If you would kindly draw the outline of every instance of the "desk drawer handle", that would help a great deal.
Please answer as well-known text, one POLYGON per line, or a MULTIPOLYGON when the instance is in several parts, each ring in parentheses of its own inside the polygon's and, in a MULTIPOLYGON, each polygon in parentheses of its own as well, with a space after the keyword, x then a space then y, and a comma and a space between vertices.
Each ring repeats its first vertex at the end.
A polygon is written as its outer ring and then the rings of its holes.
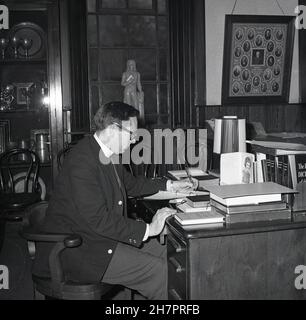
POLYGON ((183 252, 187 249, 186 248, 181 246, 171 235, 168 235, 168 238, 171 243, 175 249, 175 250, 177 253, 182 252, 183 252))
POLYGON ((170 288, 169 293, 175 300, 183 300, 181 296, 179 295, 175 289, 171 289, 170 288))
POLYGON ((176 271, 176 273, 180 273, 185 271, 185 267, 184 269, 179 262, 173 257, 170 257, 169 260, 170 263, 175 267, 176 271))

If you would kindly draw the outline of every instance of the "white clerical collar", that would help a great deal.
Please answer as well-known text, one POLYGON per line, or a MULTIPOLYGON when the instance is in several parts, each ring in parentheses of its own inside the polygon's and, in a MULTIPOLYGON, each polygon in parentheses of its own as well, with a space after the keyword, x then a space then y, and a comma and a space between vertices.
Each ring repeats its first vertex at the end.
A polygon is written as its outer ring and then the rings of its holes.
POLYGON ((104 154, 107 158, 109 158, 113 155, 113 151, 111 149, 101 142, 101 141, 98 137, 97 133, 95 133, 94 136, 95 139, 99 145, 104 154))

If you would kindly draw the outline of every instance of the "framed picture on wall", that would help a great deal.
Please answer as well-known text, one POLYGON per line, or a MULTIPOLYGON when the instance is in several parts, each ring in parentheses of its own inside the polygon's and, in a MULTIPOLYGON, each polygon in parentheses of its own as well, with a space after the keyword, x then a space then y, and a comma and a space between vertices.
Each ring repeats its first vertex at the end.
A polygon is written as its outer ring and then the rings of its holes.
POLYGON ((33 93, 31 90, 31 89, 34 84, 35 83, 30 82, 28 83, 16 83, 12 84, 16 87, 16 101, 17 105, 29 105, 30 101, 30 99, 33 93))
POLYGON ((281 103, 288 102, 289 98, 290 83, 295 29, 294 24, 295 16, 226 15, 225 20, 224 50, 223 63, 222 88, 222 105, 230 104, 281 103))

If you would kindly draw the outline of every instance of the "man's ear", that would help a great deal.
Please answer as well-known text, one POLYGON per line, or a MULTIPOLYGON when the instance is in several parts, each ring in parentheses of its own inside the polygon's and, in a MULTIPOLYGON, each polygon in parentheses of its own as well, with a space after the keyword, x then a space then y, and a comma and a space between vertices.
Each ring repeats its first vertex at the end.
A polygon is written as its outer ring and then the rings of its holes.
POLYGON ((108 126, 105 130, 105 136, 108 138, 112 137, 114 134, 114 126, 116 125, 112 124, 108 126))

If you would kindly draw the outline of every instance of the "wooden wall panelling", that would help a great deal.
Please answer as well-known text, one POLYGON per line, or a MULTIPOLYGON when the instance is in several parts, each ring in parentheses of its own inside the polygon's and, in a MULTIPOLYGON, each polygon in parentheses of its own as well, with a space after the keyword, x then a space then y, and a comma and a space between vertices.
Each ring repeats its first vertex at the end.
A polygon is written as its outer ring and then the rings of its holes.
MULTIPOLYGON (((60 10, 60 29, 61 35, 60 39, 61 51, 61 58, 62 64, 61 62, 62 80, 62 102, 63 110, 70 109, 72 104, 71 98, 71 72, 70 49, 70 43, 69 39, 70 37, 70 33, 69 26, 67 22, 68 18, 68 12, 71 12, 68 8, 68 2, 63 0, 59 2, 60 7, 59 12, 60 10)), ((67 114, 64 114, 63 117, 64 122, 63 125, 63 130, 71 131, 70 125, 70 121, 65 121, 67 114)), ((69 114, 68 120, 70 116, 69 114)))
POLYGON ((235 115, 240 118, 248 118, 248 109, 247 107, 237 106, 226 106, 228 107, 223 107, 223 114, 221 115, 229 115, 227 116, 235 115))
MULTIPOLYGON (((194 106, 202 106, 206 105, 206 58, 205 51, 206 53, 205 32, 205 0, 198 0, 194 2, 194 48, 195 66, 194 70, 195 80, 195 87, 194 106)), ((197 108, 198 112, 201 109, 197 108)))
POLYGON ((283 126, 283 117, 282 115, 283 111, 282 107, 281 107, 274 105, 267 105, 265 116, 266 116, 266 125, 267 123, 266 131, 273 132, 277 132, 282 131, 281 129, 283 126))
MULTIPOLYGON (((204 48, 203 52, 206 52, 204 45, 205 45, 205 21, 203 27, 198 27, 205 16, 205 6, 202 0, 194 0, 194 16, 195 26, 197 25, 198 29, 195 27, 195 105, 197 106, 198 118, 197 125, 203 126, 206 120, 226 115, 234 114, 246 118, 248 122, 254 121, 262 123, 267 132, 278 131, 299 131, 306 132, 306 105, 300 104, 268 105, 244 105, 231 107, 225 106, 206 106, 205 95, 206 85, 200 86, 200 82, 205 80, 205 74, 199 75, 200 70, 205 70, 205 60, 200 59, 200 48, 204 48), (204 36, 202 39, 197 31, 202 28, 204 36)), ((301 102, 305 104, 306 100, 306 28, 299 30, 299 51, 301 102)), ((306 5, 306 0, 300 0, 298 4, 306 5)))
POLYGON ((255 105, 253 106, 248 106, 249 121, 260 122, 261 122, 264 127, 265 129, 266 127, 266 118, 262 116, 265 114, 266 110, 266 106, 262 105, 255 105))
POLYGON ((71 67, 71 91, 72 95, 71 99, 72 103, 71 120, 71 127, 72 131, 90 131, 88 87, 87 60, 87 49, 86 45, 87 41, 86 12, 86 1, 80 0, 68 0, 69 16, 70 47, 71 67))
POLYGON ((173 0, 169 0, 169 17, 170 49, 170 68, 172 85, 171 92, 172 104, 171 108, 172 112, 172 127, 183 127, 192 126, 196 119, 196 108, 194 108, 194 40, 193 1, 173 0))
POLYGON ((179 107, 180 103, 180 95, 178 94, 179 90, 179 84, 180 64, 177 63, 178 55, 180 50, 179 43, 179 34, 178 29, 179 25, 178 18, 179 12, 179 8, 174 1, 169 0, 169 22, 170 44, 171 51, 170 54, 170 59, 171 81, 171 107, 172 117, 171 121, 172 127, 176 124, 181 122, 181 114, 177 111, 179 107))
POLYGON ((63 147, 62 100, 61 67, 60 42, 60 33, 59 10, 59 2, 56 0, 51 3, 48 7, 48 43, 50 44, 48 50, 49 89, 50 105, 50 115, 51 119, 50 123, 51 135, 52 157, 53 157, 52 166, 52 171, 53 183, 58 173, 56 156, 63 147))
POLYGON ((288 105, 284 107, 284 114, 283 112, 284 119, 284 131, 297 131, 295 132, 303 131, 303 118, 301 117, 302 107, 303 106, 296 104, 298 105, 288 105))

